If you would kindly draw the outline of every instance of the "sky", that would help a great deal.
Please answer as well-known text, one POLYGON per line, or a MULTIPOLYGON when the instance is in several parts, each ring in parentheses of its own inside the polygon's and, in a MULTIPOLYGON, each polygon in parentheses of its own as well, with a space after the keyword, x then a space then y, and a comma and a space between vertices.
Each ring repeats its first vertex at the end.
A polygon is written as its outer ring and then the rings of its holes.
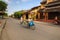
POLYGON ((17 11, 24 10, 28 10, 36 6, 39 6, 41 1, 42 0, 2 0, 8 4, 7 9, 7 13, 10 15, 17 11))

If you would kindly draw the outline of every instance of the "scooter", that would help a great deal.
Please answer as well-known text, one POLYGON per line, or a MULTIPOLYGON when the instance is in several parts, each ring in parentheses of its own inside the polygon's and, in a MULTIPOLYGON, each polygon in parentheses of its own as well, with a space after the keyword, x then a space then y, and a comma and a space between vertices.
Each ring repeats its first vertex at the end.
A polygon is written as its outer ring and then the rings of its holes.
POLYGON ((23 21, 23 23, 21 25, 26 28, 28 28, 34 30, 35 30, 35 25, 33 21, 27 22, 29 21, 23 21))
POLYGON ((28 26, 30 29, 35 30, 35 25, 33 21, 29 21, 31 22, 28 22, 28 26))

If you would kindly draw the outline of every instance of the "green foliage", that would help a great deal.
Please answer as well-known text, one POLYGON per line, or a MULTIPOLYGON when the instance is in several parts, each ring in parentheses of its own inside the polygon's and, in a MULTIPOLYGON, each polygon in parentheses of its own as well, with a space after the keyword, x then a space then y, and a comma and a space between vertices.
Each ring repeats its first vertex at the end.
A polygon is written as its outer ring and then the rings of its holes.
POLYGON ((0 11, 6 11, 7 7, 7 4, 5 2, 1 1, 0 2, 0 11))
POLYGON ((25 12, 21 11, 17 11, 19 12, 15 12, 14 15, 15 18, 20 18, 23 14, 25 12))
POLYGON ((6 13, 4 13, 4 16, 8 16, 8 14, 6 13))

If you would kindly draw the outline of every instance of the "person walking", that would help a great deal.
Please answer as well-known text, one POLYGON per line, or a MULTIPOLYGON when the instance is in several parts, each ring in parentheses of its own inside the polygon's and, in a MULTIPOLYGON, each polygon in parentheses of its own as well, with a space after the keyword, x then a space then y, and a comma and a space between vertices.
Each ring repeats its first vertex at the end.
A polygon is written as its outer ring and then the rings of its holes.
POLYGON ((20 22, 22 25, 23 21, 23 17, 20 18, 20 22))

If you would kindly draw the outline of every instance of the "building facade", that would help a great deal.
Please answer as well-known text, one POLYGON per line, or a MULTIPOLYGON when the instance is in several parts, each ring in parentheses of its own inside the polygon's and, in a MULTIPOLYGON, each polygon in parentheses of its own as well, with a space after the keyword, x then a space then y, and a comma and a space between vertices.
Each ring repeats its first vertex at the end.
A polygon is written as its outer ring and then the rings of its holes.
POLYGON ((43 21, 47 21, 46 22, 49 20, 53 20, 57 15, 57 17, 60 16, 60 0, 43 0, 41 3, 41 9, 39 11, 41 16, 42 15, 41 17, 40 15, 40 20, 41 18, 42 16, 43 21))
POLYGON ((47 2, 47 0, 42 0, 41 5, 39 6, 41 6, 39 11, 40 13, 40 21, 46 21, 47 19, 48 14, 45 12, 42 11, 46 8, 45 6, 47 2))
POLYGON ((40 16, 38 11, 40 7, 41 6, 38 6, 34 7, 29 10, 25 12, 24 16, 25 14, 24 18, 25 16, 25 19, 32 18, 33 20, 37 20, 40 19, 40 16))
POLYGON ((33 7, 30 11, 30 16, 33 20, 37 20, 41 18, 38 16, 40 16, 38 11, 40 8, 40 6, 35 6, 37 7, 33 7))
POLYGON ((24 18, 25 16, 25 19, 31 18, 35 20, 41 20, 39 21, 50 22, 48 21, 52 22, 57 15, 57 17, 60 16, 60 0, 42 0, 41 4, 40 2, 41 5, 37 6, 32 8, 26 12, 25 13, 24 18))

